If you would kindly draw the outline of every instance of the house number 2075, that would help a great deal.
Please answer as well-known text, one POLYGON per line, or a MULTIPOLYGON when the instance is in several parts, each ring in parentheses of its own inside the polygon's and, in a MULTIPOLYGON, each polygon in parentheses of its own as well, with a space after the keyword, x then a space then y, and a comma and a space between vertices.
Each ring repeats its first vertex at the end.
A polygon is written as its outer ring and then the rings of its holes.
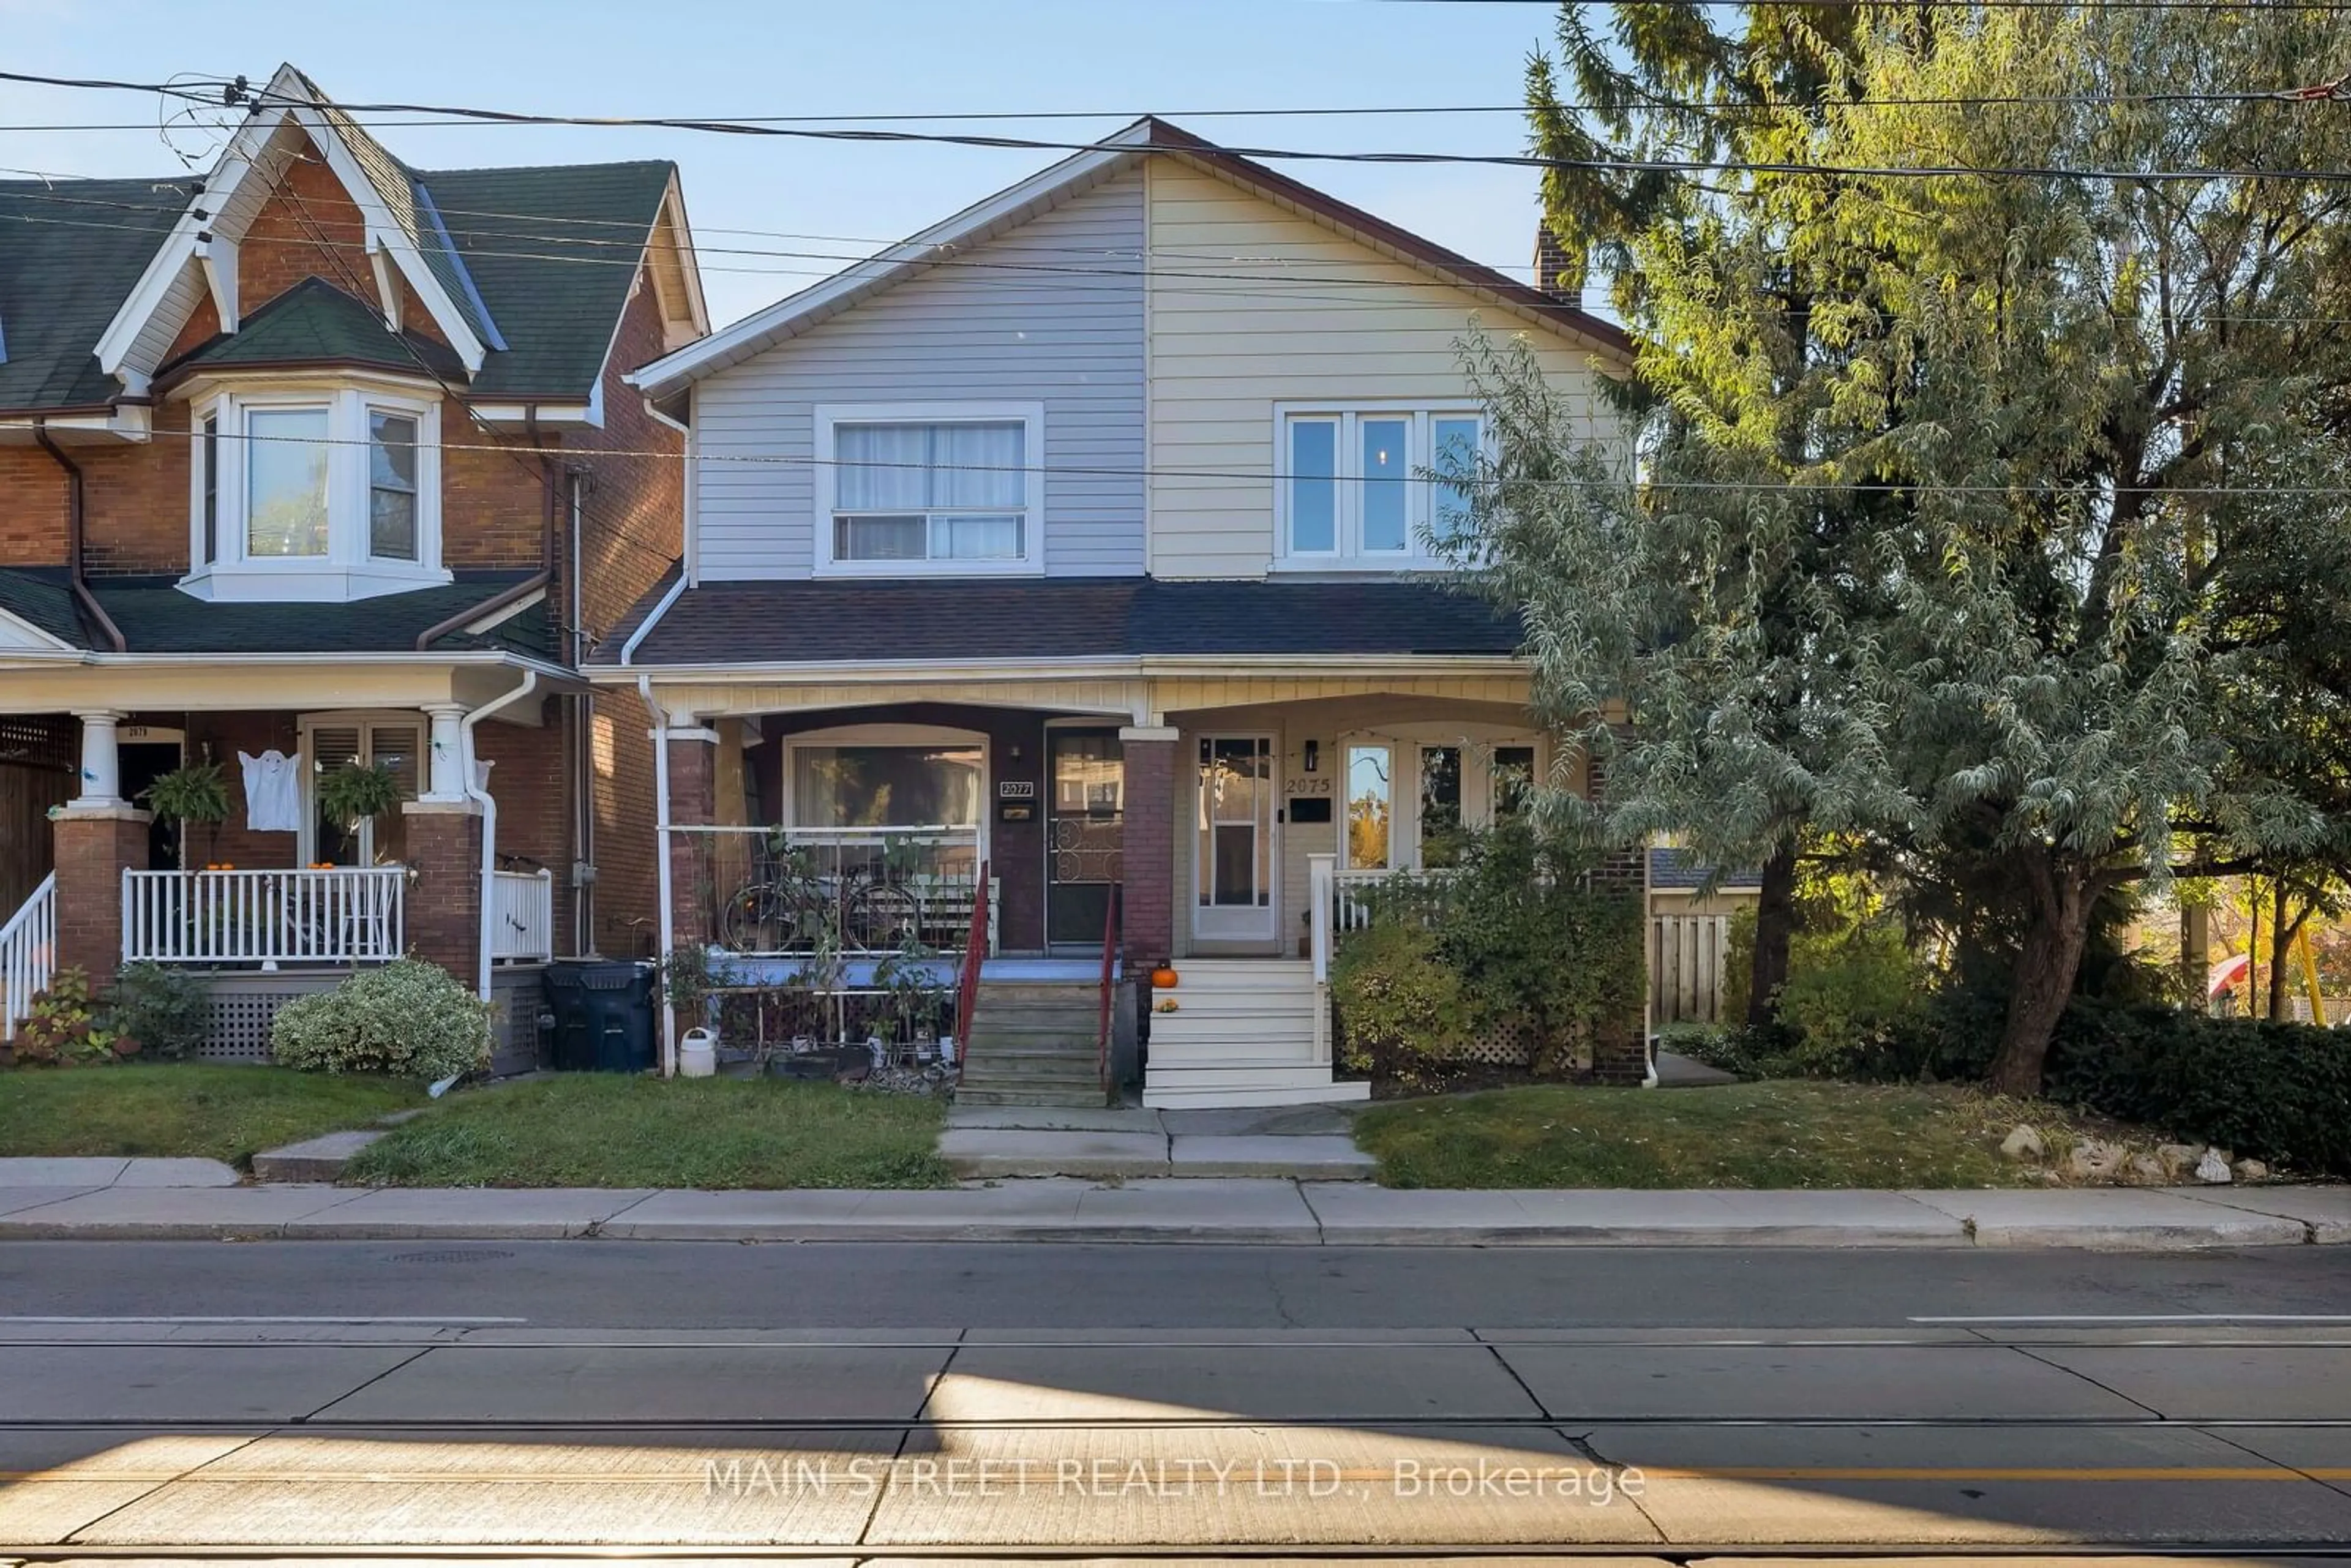
POLYGON ((1329 777, 1291 778, 1286 781, 1285 789, 1288 795, 1293 797, 1330 796, 1333 793, 1332 781, 1329 777))

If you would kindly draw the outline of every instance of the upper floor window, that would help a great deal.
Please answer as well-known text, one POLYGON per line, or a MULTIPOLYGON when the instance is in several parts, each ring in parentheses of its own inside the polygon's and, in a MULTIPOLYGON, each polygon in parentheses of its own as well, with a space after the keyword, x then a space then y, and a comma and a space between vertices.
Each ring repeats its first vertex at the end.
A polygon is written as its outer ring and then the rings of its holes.
POLYGON ((1370 405, 1359 408, 1282 408, 1279 413, 1278 565, 1301 570, 1426 568, 1442 562, 1443 552, 1427 548, 1458 536, 1469 526, 1468 498, 1454 486, 1429 476, 1452 472, 1474 458, 1482 440, 1482 421, 1474 407, 1423 408, 1370 405))
POLYGON ((309 392, 221 392, 198 401, 193 412, 193 524, 191 591, 214 598, 259 600, 340 600, 407 590, 446 580, 439 560, 438 402, 384 390, 346 386, 309 392))
POLYGON ((926 405, 919 407, 831 407, 815 411, 820 502, 816 570, 839 574, 898 575, 912 571, 948 574, 1033 573, 1043 570, 1038 455, 1041 449, 1042 413, 1036 405, 926 405))

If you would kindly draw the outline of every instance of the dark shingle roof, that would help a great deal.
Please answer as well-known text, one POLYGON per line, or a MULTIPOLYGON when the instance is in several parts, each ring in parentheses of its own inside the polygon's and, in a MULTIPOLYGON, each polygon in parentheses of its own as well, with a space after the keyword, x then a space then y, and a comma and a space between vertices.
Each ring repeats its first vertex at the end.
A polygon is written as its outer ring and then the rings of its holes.
MULTIPOLYGON (((1690 891, 1701 887, 1715 872, 1686 850, 1674 847, 1656 847, 1648 851, 1649 885, 1653 891, 1690 891)), ((1733 869, 1721 872, 1715 884, 1717 890, 1749 889, 1760 885, 1761 874, 1753 870, 1733 869)))
POLYGON ((325 281, 313 277, 295 285, 245 320, 236 333, 216 335, 165 368, 170 371, 329 363, 373 366, 412 375, 425 373, 445 380, 463 380, 465 371, 453 350, 417 332, 391 333, 378 311, 325 281))
MULTIPOLYGON (((412 653, 416 636, 455 613, 487 601, 529 575, 526 570, 462 571, 448 584, 342 603, 205 601, 181 591, 171 578, 100 578, 90 580, 92 593, 122 632, 130 653, 412 653)), ((88 650, 100 645, 76 613, 62 570, 0 569, 0 608, 88 650)), ((435 644, 435 651, 506 650, 540 658, 552 657, 553 644, 543 602, 515 613, 482 633, 448 635, 435 644)))
POLYGON ((61 567, 0 570, 0 612, 9 613, 51 636, 79 647, 92 646, 80 611, 73 600, 68 570, 61 567))
POLYGON ((418 174, 443 226, 495 320, 507 349, 491 355, 471 389, 476 395, 584 397, 592 390, 635 277, 634 267, 675 170, 666 161, 589 165, 426 172, 418 174))
POLYGON ((0 409, 57 409, 104 405, 120 388, 99 369, 95 345, 194 191, 195 179, 0 182, 0 341, 6 357, 0 364, 0 409))
MULTIPOLYGON (((675 170, 668 162, 434 172, 410 170, 372 141, 354 148, 362 168, 403 226, 411 226, 428 266, 491 351, 467 390, 475 396, 584 401, 591 395, 634 279, 634 266, 675 170)), ((193 179, 152 181, 0 182, 0 410, 101 406, 120 391, 97 366, 95 346, 195 189, 193 179)), ((266 304, 246 319, 247 330, 266 314, 266 304)))
MULTIPOLYGON (((649 634, 633 657, 639 664, 1123 657, 1155 655, 1409 654, 1509 655, 1520 641, 1516 623, 1468 595, 1437 583, 1411 580, 1177 581, 1135 577, 1091 579, 749 581, 703 584, 682 596, 649 634)), ((622 645, 675 580, 657 584, 606 642, 601 658, 615 663, 622 645)))

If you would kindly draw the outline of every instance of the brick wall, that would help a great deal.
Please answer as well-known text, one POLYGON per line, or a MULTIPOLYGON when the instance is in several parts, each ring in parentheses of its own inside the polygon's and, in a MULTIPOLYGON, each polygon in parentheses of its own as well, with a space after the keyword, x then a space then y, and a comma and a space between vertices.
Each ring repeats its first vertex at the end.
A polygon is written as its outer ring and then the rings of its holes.
POLYGON ((64 472, 46 452, 34 445, 0 446, 0 566, 64 565, 68 552, 68 488, 64 472))
MULTIPOLYGON (((228 819, 215 829, 194 826, 187 841, 191 865, 224 862, 244 869, 284 869, 299 865, 299 836, 294 832, 250 832, 240 752, 258 757, 271 748, 294 757, 300 742, 296 716, 290 713, 244 712, 198 713, 184 716, 187 759, 202 760, 207 743, 213 761, 220 765, 231 804, 228 819)), ((181 724, 183 716, 156 716, 153 723, 181 724)))
POLYGON ((470 989, 478 983, 479 945, 481 819, 475 807, 408 801, 402 809, 407 860, 413 875, 407 891, 405 919, 408 949, 417 956, 439 964, 470 989))
POLYGON ((149 816, 141 811, 118 809, 84 814, 68 811, 55 821, 57 932, 57 956, 58 968, 84 968, 95 988, 104 988, 121 963, 121 870, 126 866, 145 866, 149 850, 149 816))
MULTIPOLYGON (((706 918, 713 901, 705 886, 706 858, 695 834, 673 834, 671 844, 673 938, 679 948, 711 939, 706 918)), ((705 738, 671 739, 668 762, 671 821, 678 824, 706 824, 714 821, 714 745, 705 738)))
POLYGON ((1123 946, 1128 971, 1166 961, 1174 953, 1175 825, 1177 741, 1172 739, 1123 739, 1124 769, 1123 946))
POLYGON ((476 758, 493 762, 488 788, 497 806, 496 845, 503 869, 536 870, 542 865, 552 873, 553 930, 557 953, 569 953, 571 893, 569 873, 570 828, 560 726, 561 699, 549 698, 540 705, 538 727, 489 720, 475 727, 476 758), (515 855, 534 863, 508 868, 502 857, 515 855))

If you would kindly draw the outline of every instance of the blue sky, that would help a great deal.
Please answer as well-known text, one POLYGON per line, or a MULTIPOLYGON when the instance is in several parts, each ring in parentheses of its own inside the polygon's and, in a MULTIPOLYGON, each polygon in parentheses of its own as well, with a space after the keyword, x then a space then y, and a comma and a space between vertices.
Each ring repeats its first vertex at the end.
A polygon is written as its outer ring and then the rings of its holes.
MULTIPOLYGON (((1515 104, 1525 56, 1546 40, 1553 14, 1540 4, 1392 4, 1361 0, 530 0, 198 4, 186 0, 0 0, 8 69, 154 81, 181 71, 261 78, 289 58, 342 101, 424 101, 569 113, 713 116, 1110 111, 1100 119, 989 124, 1004 133, 1081 141, 1154 110, 1225 142, 1311 149, 1513 152, 1523 147, 1524 122, 1513 114, 1185 120, 1187 110, 1515 104)), ((397 154, 423 168, 666 157, 682 164, 689 214, 702 245, 830 254, 704 256, 713 318, 722 324, 808 285, 851 256, 912 233, 1055 159, 1052 153, 920 145, 862 146, 627 129, 411 126, 380 131, 397 154)), ((1526 275, 1536 219, 1534 174, 1522 169, 1288 164, 1287 172, 1472 256, 1526 275)), ((160 175, 183 167, 154 130, 155 97, 0 85, 1 169, 72 175, 160 175), (13 127, 97 121, 138 129, 63 131, 13 127)), ((218 138, 200 127, 174 131, 172 145, 204 161, 218 138)))

